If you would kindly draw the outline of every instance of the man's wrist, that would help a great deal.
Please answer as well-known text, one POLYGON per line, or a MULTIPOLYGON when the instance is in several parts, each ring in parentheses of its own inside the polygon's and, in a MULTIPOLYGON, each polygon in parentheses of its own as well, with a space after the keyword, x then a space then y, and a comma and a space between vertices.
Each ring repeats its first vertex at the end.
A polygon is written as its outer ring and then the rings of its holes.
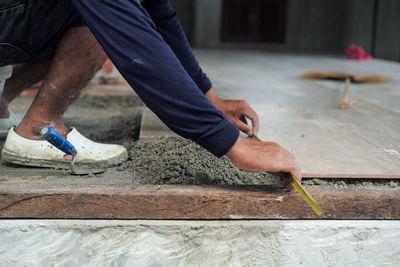
POLYGON ((213 103, 213 101, 215 101, 216 96, 213 90, 213 88, 210 88, 206 93, 205 95, 210 102, 213 103))
POLYGON ((237 159, 237 155, 240 154, 240 150, 241 151, 245 141, 243 137, 239 136, 238 137, 235 142, 232 146, 230 150, 226 153, 226 155, 232 162, 236 157, 237 159))
POLYGON ((220 106, 221 102, 220 101, 221 99, 215 95, 215 94, 212 88, 205 94, 205 95, 210 102, 212 104, 218 109, 220 110, 221 107, 220 106))

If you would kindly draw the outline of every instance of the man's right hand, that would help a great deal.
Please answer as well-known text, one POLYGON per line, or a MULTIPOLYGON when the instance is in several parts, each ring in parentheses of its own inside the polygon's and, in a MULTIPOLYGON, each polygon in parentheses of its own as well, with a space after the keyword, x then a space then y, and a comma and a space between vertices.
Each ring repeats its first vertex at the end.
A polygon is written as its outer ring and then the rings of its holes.
POLYGON ((284 172, 293 174, 300 183, 302 178, 301 174, 301 170, 294 156, 278 144, 271 142, 263 142, 251 140, 243 137, 239 137, 228 153, 226 155, 234 165, 243 170, 253 172, 263 172, 263 171, 275 173, 284 172))

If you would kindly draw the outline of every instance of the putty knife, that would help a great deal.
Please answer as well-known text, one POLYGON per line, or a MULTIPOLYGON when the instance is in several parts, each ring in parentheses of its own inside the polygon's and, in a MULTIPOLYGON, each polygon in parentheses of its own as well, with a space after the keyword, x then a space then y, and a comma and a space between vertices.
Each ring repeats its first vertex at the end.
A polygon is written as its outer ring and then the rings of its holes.
MULTIPOLYGON (((309 205, 316 213, 319 217, 321 213, 321 210, 319 206, 315 200, 312 197, 298 181, 290 172, 288 180, 291 185, 301 196, 309 205)), ((252 140, 257 141, 262 141, 257 136, 253 135, 251 138, 252 140)))
POLYGON ((68 155, 72 155, 72 159, 70 164, 70 168, 71 174, 76 175, 85 175, 96 174, 101 173, 105 171, 105 169, 77 169, 75 166, 75 162, 76 156, 78 152, 74 146, 65 138, 63 136, 53 129, 49 127, 45 127, 41 129, 41 134, 47 141, 60 150, 68 155))

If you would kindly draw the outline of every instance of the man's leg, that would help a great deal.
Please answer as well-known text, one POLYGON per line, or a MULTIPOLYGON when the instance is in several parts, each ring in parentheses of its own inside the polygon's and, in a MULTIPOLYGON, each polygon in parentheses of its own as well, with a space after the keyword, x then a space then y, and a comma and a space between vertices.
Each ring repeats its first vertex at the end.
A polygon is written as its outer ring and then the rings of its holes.
POLYGON ((43 80, 43 84, 21 123, 16 129, 17 134, 28 139, 41 139, 40 132, 41 128, 45 126, 51 126, 66 137, 68 131, 63 121, 63 114, 89 80, 90 80, 106 59, 105 53, 87 27, 72 27, 61 38, 50 64, 49 69, 43 80))
POLYGON ((14 66, 12 75, 6 82, 4 89, 3 94, 0 100, 0 119, 5 119, 9 118, 8 104, 26 88, 37 82, 41 81, 44 77, 48 70, 50 63, 50 59, 45 59, 47 60, 43 60, 25 63, 14 66))
POLYGON ((83 87, 102 65, 106 59, 106 55, 87 27, 72 27, 63 34, 50 63, 48 72, 44 76, 43 83, 37 95, 17 129, 10 129, 1 154, 3 160, 16 164, 47 167, 69 167, 69 160, 65 158, 63 153, 40 137, 40 130, 45 126, 51 127, 66 137, 78 150, 76 165, 87 165, 93 167, 111 167, 119 164, 128 158, 126 149, 119 145, 96 143, 86 138, 75 129, 69 131, 63 123, 63 114, 79 93, 83 87))

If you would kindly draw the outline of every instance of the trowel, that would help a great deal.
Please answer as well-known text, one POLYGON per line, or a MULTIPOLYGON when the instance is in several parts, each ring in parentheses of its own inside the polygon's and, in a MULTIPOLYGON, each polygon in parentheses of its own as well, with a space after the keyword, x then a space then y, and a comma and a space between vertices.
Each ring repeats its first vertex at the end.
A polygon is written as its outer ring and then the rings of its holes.
MULTIPOLYGON (((288 179, 288 181, 290 184, 301 196, 309 205, 315 212, 319 217, 321 213, 321 210, 319 206, 315 200, 313 198, 298 181, 290 172, 288 179)), ((255 135, 254 134, 251 138, 252 140, 256 141, 260 141, 262 140, 255 135)))
POLYGON ((75 162, 78 151, 76 149, 69 141, 56 131, 53 129, 49 127, 45 127, 41 129, 41 134, 47 141, 60 150, 68 155, 72 155, 72 159, 70 165, 70 173, 74 175, 89 175, 101 173, 105 172, 105 169, 80 169, 75 167, 75 162))

